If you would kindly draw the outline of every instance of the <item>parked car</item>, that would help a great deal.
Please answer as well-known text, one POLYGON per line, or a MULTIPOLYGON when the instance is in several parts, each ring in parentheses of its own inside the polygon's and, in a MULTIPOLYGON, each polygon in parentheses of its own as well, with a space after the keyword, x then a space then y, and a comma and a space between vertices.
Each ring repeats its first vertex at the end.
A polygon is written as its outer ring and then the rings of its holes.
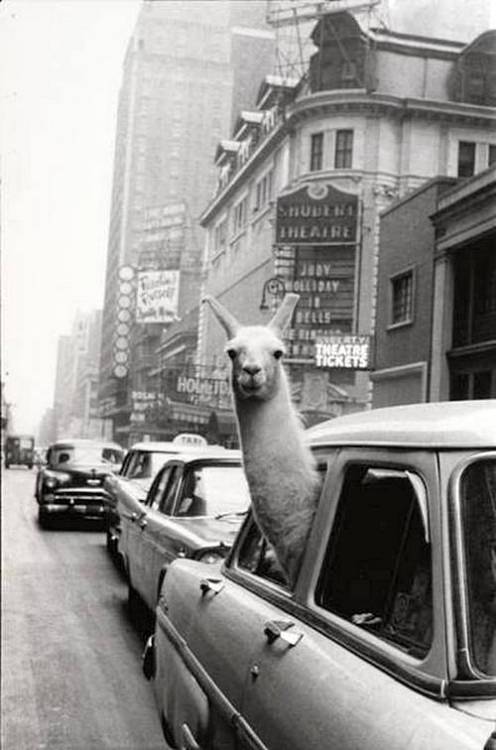
POLYGON ((246 519, 225 562, 212 566, 191 560, 176 560, 167 571, 156 611, 156 627, 144 653, 144 673, 151 677, 167 741, 177 747, 315 750, 325 748, 387 750, 478 750, 494 748, 496 711, 496 400, 393 407, 339 418, 309 429, 307 438, 325 476, 317 512, 295 587, 291 591, 251 515, 246 519))
POLYGON ((178 557, 194 557, 210 563, 222 559, 228 551, 249 505, 250 500, 239 451, 202 449, 179 454, 169 459, 155 477, 144 504, 123 512, 120 547, 128 577, 129 601, 132 610, 141 599, 153 613, 156 604, 161 582, 169 563, 178 557))
POLYGON ((34 442, 35 444, 34 436, 30 435, 25 435, 11 434, 6 436, 4 452, 4 465, 7 470, 12 465, 26 465, 28 469, 32 469, 35 461, 34 442))
POLYGON ((103 521, 104 517, 106 494, 103 485, 105 477, 114 471, 119 471, 125 453, 120 446, 111 442, 104 442, 82 439, 61 440, 51 445, 47 451, 46 464, 39 469, 36 480, 35 495, 38 505, 38 518, 41 526, 47 527, 54 518, 67 517, 81 517, 103 521))
POLYGON ((104 486, 108 496, 105 515, 106 535, 107 547, 111 555, 121 564, 122 554, 119 544, 121 533, 121 515, 123 511, 131 512, 139 510, 136 504, 144 502, 151 484, 157 473, 167 459, 174 455, 190 450, 196 451, 208 445, 205 439, 199 435, 181 434, 169 442, 157 442, 149 441, 136 443, 127 451, 120 470, 117 474, 111 474, 105 479, 104 486))

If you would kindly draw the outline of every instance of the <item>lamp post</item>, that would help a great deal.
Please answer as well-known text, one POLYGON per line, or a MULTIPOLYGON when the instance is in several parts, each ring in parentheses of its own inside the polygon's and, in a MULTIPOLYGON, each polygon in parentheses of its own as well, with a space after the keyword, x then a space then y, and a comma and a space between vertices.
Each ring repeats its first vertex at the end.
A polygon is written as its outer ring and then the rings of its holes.
POLYGON ((285 285, 284 281, 281 277, 275 276, 268 279, 264 284, 262 292, 262 298, 260 304, 260 310, 271 310, 273 313, 277 309, 285 294, 285 285))

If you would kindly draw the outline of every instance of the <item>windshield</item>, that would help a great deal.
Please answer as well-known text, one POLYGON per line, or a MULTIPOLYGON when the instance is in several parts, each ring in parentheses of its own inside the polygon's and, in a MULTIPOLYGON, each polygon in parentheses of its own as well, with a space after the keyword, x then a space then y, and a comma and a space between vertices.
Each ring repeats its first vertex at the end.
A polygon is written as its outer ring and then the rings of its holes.
POLYGON ((472 659, 480 671, 491 676, 496 675, 496 459, 490 459, 472 463, 464 472, 461 479, 461 502, 463 522, 466 565, 469 627, 472 659))
POLYGON ((70 464, 108 464, 115 467, 121 463, 124 455, 123 451, 116 448, 95 445, 87 446, 80 446, 66 445, 52 448, 50 451, 49 463, 53 466, 62 466, 70 464))
POLYGON ((195 485, 185 491, 187 501, 191 498, 192 502, 185 504, 179 510, 179 515, 198 516, 211 516, 236 514, 244 512, 249 508, 250 500, 247 482, 241 466, 204 466, 195 470, 193 476, 187 480, 195 485))

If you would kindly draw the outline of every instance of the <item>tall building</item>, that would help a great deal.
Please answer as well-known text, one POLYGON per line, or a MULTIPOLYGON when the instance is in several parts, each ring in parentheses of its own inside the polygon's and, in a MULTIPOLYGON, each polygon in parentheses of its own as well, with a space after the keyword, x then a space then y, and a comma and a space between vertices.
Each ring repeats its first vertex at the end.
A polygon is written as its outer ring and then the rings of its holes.
POLYGON ((102 347, 100 367, 100 412, 114 420, 114 437, 122 443, 129 442, 133 395, 150 392, 147 372, 153 364, 154 353, 166 328, 182 318, 197 301, 200 292, 203 233, 197 219, 215 189, 214 153, 221 135, 237 117, 238 109, 248 105, 273 62, 274 34, 265 24, 265 2, 220 2, 144 2, 127 50, 118 105, 114 163, 114 171, 102 329, 102 347))
POLYGON ((100 419, 98 405, 98 377, 101 342, 101 310, 96 310, 88 313, 78 312, 75 316, 70 334, 59 337, 57 355, 56 378, 52 422, 58 437, 82 437, 86 438, 109 437, 109 431, 105 421, 100 419))
MULTIPOLYGON (((266 322, 287 290, 301 294, 288 338, 288 359, 296 400, 308 423, 371 405, 370 356, 376 314, 380 216, 392 202, 408 194, 436 175, 464 179, 485 169, 496 161, 496 89, 494 83, 494 32, 484 32, 468 44, 435 37, 417 36, 362 24, 353 13, 340 11, 341 3, 328 2, 328 12, 317 12, 312 37, 315 48, 306 75, 296 80, 270 75, 261 87, 255 106, 241 118, 230 138, 220 142, 216 155, 219 180, 216 194, 201 217, 207 233, 207 275, 205 291, 219 298, 241 321, 266 322)), ((199 343, 200 361, 215 365, 225 346, 224 334, 209 311, 201 311, 199 343)), ((312 3, 301 3, 304 14, 312 3)))

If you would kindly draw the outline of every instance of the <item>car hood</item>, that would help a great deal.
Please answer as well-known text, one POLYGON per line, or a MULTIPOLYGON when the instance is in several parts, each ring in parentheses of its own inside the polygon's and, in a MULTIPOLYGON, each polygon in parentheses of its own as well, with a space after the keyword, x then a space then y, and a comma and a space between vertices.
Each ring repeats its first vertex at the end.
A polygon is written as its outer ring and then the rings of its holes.
POLYGON ((244 517, 234 516, 227 516, 222 518, 208 517, 186 518, 175 518, 174 521, 181 525, 184 531, 197 538, 198 542, 203 544, 212 545, 222 543, 229 547, 231 547, 244 517))
POLYGON ((86 464, 71 464, 66 466, 66 465, 55 468, 47 467, 48 470, 51 471, 69 474, 74 478, 80 477, 81 478, 98 478, 102 479, 112 473, 112 470, 108 464, 94 464, 90 465, 86 464))

